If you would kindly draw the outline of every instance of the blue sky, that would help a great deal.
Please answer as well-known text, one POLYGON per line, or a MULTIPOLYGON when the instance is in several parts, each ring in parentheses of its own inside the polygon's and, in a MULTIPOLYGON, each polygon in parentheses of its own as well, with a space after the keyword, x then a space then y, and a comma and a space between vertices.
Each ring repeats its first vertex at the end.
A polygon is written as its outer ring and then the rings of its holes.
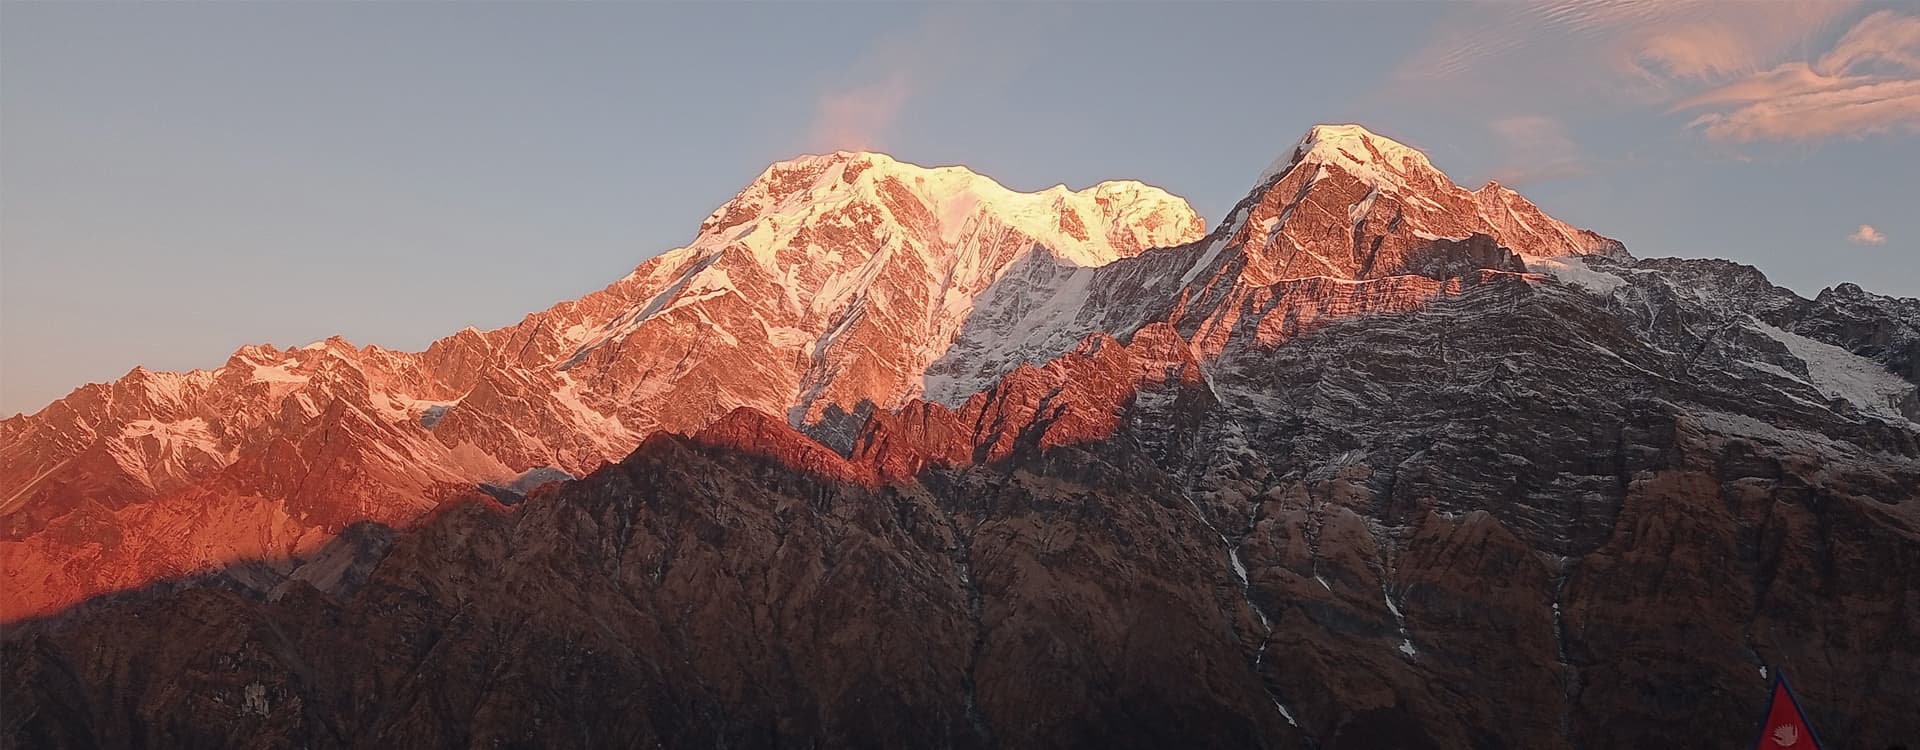
POLYGON ((1019 190, 1137 178, 1187 197, 1211 222, 1235 202, 1262 168, 1316 122, 1355 121, 1421 148, 1463 185, 1498 177, 1564 220, 1622 239, 1638 256, 1719 256, 1754 264, 1802 295, 1847 279, 1883 293, 1920 297, 1920 3, 1632 3, 1619 0, 1556 0, 1534 4, 1348 3, 1058 5, 374 3, 6 4, 0 21, 0 413, 37 409, 82 382, 110 380, 136 364, 162 370, 217 366, 242 343, 299 345, 328 335, 410 350, 468 324, 489 328, 606 285, 645 258, 688 241, 701 220, 773 161, 832 148, 870 147, 921 164, 964 163, 1019 190))

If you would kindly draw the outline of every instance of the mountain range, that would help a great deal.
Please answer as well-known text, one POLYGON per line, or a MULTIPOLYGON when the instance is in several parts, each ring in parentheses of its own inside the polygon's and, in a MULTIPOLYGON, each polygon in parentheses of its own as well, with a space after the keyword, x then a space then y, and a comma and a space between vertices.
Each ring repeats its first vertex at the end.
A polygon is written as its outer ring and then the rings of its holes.
POLYGON ((1135 181, 1017 193, 962 167, 922 168, 877 153, 837 153, 777 163, 705 220, 689 245, 652 257, 609 287, 488 332, 468 328, 410 353, 330 339, 290 350, 248 345, 215 370, 130 373, 0 423, 0 610, 7 744, 32 747, 589 745, 1038 747, 1102 746, 1579 748, 1745 742, 1776 670, 1791 672, 1813 723, 1833 746, 1876 746, 1920 735, 1920 341, 1920 303, 1841 285, 1805 299, 1727 260, 1637 259, 1618 241, 1559 222, 1506 186, 1459 187, 1418 151, 1355 125, 1319 125, 1260 173, 1248 195, 1211 229, 1178 197, 1135 181))

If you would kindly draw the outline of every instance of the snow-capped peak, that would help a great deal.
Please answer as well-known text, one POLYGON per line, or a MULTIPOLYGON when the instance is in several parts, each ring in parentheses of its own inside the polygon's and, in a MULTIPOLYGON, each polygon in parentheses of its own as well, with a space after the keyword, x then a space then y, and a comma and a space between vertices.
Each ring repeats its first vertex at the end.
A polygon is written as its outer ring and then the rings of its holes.
POLYGON ((1372 132, 1357 124, 1324 124, 1311 127, 1296 149, 1305 158, 1333 159, 1336 155, 1351 162, 1379 164, 1398 169, 1406 169, 1409 162, 1428 169, 1433 168, 1421 151, 1372 132))
POLYGON ((770 165, 753 183, 707 218, 694 245, 729 242, 753 233, 759 223, 791 228, 805 224, 856 203, 908 213, 891 217, 896 223, 930 220, 944 237, 960 232, 977 215, 988 216, 1031 237, 1063 259, 1082 265, 1100 265, 1151 247, 1174 245, 1194 238, 1203 225, 1186 201, 1161 189, 1131 180, 1107 181, 1076 191, 1062 185, 1031 193, 1015 191, 963 166, 925 167, 901 161, 883 153, 838 151, 828 154, 803 156, 770 165), (912 203, 930 209, 925 216, 908 207, 912 203))
MULTIPOLYGON (((1518 194, 1496 184, 1475 192, 1457 185, 1417 149, 1352 124, 1313 126, 1289 154, 1269 165, 1245 200, 1229 215, 1218 234, 1221 249, 1235 245, 1255 257, 1250 278, 1259 283, 1315 275, 1360 279, 1405 273, 1429 245, 1442 240, 1459 241, 1481 233, 1511 251, 1538 256, 1625 255, 1622 243, 1553 219, 1518 194)), ((1202 257, 1210 263, 1221 256, 1211 252, 1202 257)), ((1191 271, 1184 279, 1196 278, 1200 271, 1191 271)))
POLYGON ((1322 124, 1311 127, 1291 152, 1275 160, 1261 174, 1255 184, 1264 184, 1297 164, 1320 164, 1336 166, 1371 184, 1404 184, 1409 176, 1417 173, 1430 174, 1438 172, 1420 150, 1372 132, 1357 124, 1322 124))
POLYGON ((1100 267, 1152 248, 1177 246, 1201 238, 1205 226, 1185 200, 1135 181, 1104 182, 1076 191, 1061 185, 1031 193, 1012 190, 963 166, 925 167, 870 152, 837 152, 777 162, 709 217, 691 243, 648 260, 601 296, 569 307, 555 320, 557 369, 579 378, 599 367, 632 367, 623 351, 684 352, 645 370, 653 374, 616 395, 601 394, 645 429, 698 429, 727 409, 744 405, 806 421, 830 403, 850 407, 867 399, 889 409, 917 396, 926 367, 948 349, 979 297, 1012 269, 1100 267), (704 376, 675 371, 690 349, 701 350, 704 376), (644 405, 632 395, 635 387, 649 395, 644 405))

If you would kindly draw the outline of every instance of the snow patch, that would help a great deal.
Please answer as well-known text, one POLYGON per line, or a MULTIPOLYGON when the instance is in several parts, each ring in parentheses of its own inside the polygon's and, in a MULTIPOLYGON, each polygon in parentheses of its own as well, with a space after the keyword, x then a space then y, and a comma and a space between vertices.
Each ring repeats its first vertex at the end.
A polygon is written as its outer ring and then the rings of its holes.
POLYGON ((1418 656, 1418 652, 1411 640, 1402 612, 1393 599, 1390 592, 1383 583, 1382 592, 1384 602, 1395 620, 1402 638, 1402 642, 1396 649, 1409 658, 1418 656))
POLYGON ((1201 273, 1212 265, 1227 245, 1227 234, 1223 234, 1220 238, 1210 242, 1206 251, 1180 278, 1178 287, 1184 287, 1189 284, 1201 273))
POLYGON ((189 450, 217 457, 222 455, 207 423, 200 416, 173 422, 163 422, 151 419, 130 421, 122 430, 121 435, 123 439, 151 438, 158 442, 160 456, 178 456, 189 450))
POLYGON ((1361 201, 1349 207, 1349 224, 1357 225, 1369 218, 1372 208, 1380 193, 1380 189, 1377 184, 1361 201))
POLYGON ((1740 364, 1754 370, 1772 375, 1776 377, 1792 381, 1806 383, 1805 379, 1770 363, 1754 361, 1741 361, 1740 364))
POLYGON ((1291 711, 1277 699, 1272 699, 1275 706, 1282 716, 1291 726, 1298 727, 1299 725, 1295 717, 1291 711))
POLYGON ((728 294, 740 294, 725 270, 715 266, 705 267, 689 281, 685 289, 667 305, 636 321, 635 325, 649 319, 662 316, 679 309, 728 294))
POLYGON ((1687 412, 1689 417, 1703 429, 1720 434, 1759 440, 1778 446, 1812 450, 1816 452, 1837 455, 1852 452, 1859 449, 1842 445, 1826 435, 1807 431, 1780 428, 1748 416, 1707 409, 1696 409, 1687 412))
POLYGON ((1403 186, 1407 176, 1417 171, 1436 171, 1423 153, 1418 150, 1376 134, 1357 124, 1329 124, 1312 127, 1292 152, 1274 161, 1261 174, 1255 183, 1262 186, 1297 163, 1335 164, 1361 181, 1378 187, 1384 184, 1403 186))
POLYGON ((561 373, 560 387, 553 391, 554 398, 564 409, 563 415, 569 415, 583 433, 596 441, 608 455, 620 455, 638 443, 637 437, 616 417, 605 415, 589 406, 584 402, 577 382, 567 373, 561 373))
POLYGON ((304 383, 308 380, 307 376, 292 372, 289 368, 295 363, 290 360, 270 365, 255 364, 250 376, 251 382, 277 383, 304 383))
POLYGON ((1862 411, 1903 422, 1907 421, 1896 405, 1915 387, 1876 363, 1839 347, 1792 333, 1754 319, 1750 327, 1782 343, 1790 353, 1805 364, 1812 385, 1824 395, 1849 401, 1862 411))
MULTIPOLYGON (((1229 546, 1228 550, 1230 563, 1232 569, 1236 578, 1243 587, 1249 584, 1248 572, 1244 564, 1239 557, 1237 547, 1229 546)), ((1223 542, 1227 541, 1223 536, 1223 542)))
POLYGON ((1521 258, 1529 271, 1543 273, 1565 283, 1584 288, 1604 296, 1610 296, 1618 289, 1627 285, 1626 280, 1614 274, 1595 270, 1588 266, 1585 259, 1577 256, 1550 257, 1521 254, 1521 258))

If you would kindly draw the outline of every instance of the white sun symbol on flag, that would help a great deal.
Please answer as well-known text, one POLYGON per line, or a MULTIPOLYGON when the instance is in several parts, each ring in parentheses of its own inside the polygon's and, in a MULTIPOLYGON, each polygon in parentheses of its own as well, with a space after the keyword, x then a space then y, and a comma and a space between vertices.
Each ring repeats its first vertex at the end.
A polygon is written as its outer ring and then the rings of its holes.
POLYGON ((1799 736, 1795 726, 1783 724, 1775 727, 1772 733, 1772 737, 1775 744, 1782 747, 1786 747, 1794 745, 1798 742, 1799 736))

